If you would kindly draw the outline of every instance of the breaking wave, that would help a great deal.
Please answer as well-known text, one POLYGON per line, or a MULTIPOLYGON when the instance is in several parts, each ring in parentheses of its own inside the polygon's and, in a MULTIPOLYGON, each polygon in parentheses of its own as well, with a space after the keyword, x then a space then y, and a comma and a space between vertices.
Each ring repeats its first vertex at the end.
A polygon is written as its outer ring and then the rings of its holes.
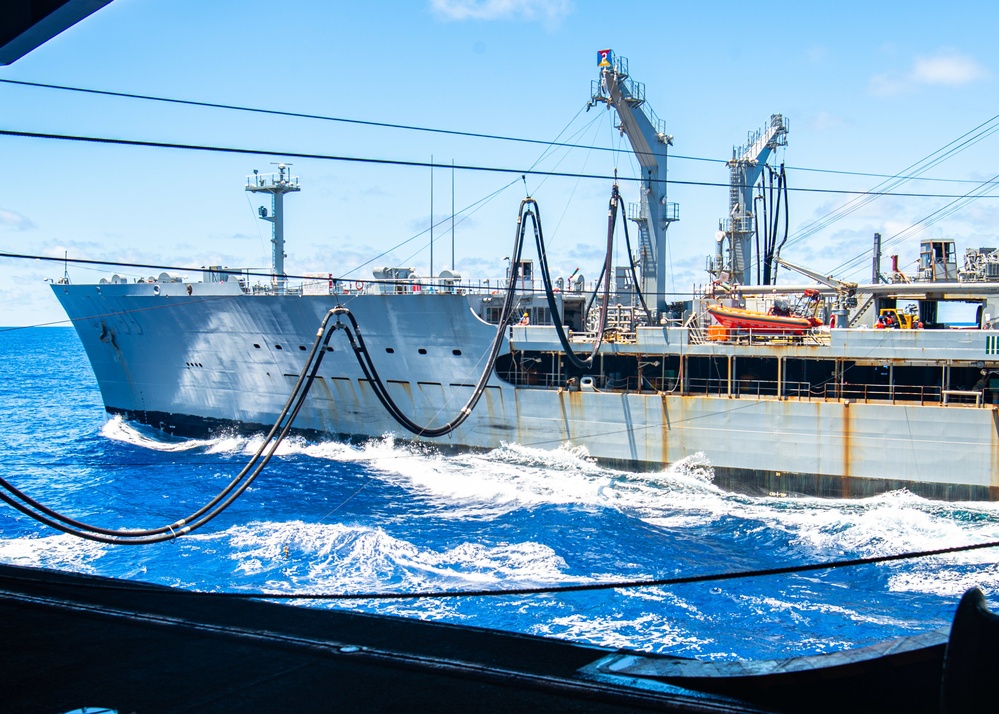
MULTIPOLYGON (((445 454, 433 447, 384 437, 355 444, 333 440, 314 442, 288 437, 276 452, 280 458, 362 466, 368 478, 405 491, 421 509, 431 510, 436 518, 458 522, 496 520, 514 512, 541 507, 573 507, 592 512, 608 510, 666 531, 694 530, 713 533, 738 522, 724 537, 737 537, 760 548, 778 548, 814 562, 931 550, 955 545, 999 541, 999 504, 979 503, 949 504, 927 500, 902 490, 864 499, 774 498, 737 495, 714 487, 710 460, 700 453, 657 472, 628 472, 601 467, 582 448, 567 444, 549 451, 510 443, 491 451, 445 454)), ((999 590, 999 570, 987 567, 995 560, 995 552, 987 549, 916 561, 899 573, 896 565, 875 566, 890 571, 889 586, 892 591, 929 593, 945 596, 959 595, 972 583, 990 592, 999 590)), ((194 452, 230 458, 233 463, 256 452, 264 436, 223 435, 212 439, 167 440, 157 431, 144 431, 116 417, 107 422, 101 432, 106 438, 158 452, 194 452)))
MULTIPOLYGON (((322 593, 414 592, 547 586, 581 582, 643 580, 869 557, 999 540, 999 504, 937 503, 900 491, 860 500, 753 497, 723 491, 714 485, 710 456, 700 454, 658 471, 636 472, 606 468, 571 443, 547 451, 511 443, 490 451, 453 453, 387 436, 360 442, 285 440, 264 475, 233 509, 236 513, 174 543, 136 551, 8 528, 0 542, 0 559, 13 563, 116 575, 192 589, 322 593)), ((775 578, 678 587, 649 587, 596 594, 541 597, 506 596, 488 599, 310 601, 309 606, 345 608, 488 626, 609 646, 721 659, 789 652, 787 638, 765 634, 793 627, 799 653, 827 651, 945 626, 953 603, 969 586, 999 593, 999 573, 991 549, 955 555, 775 578), (752 647, 744 643, 746 632, 754 633, 752 647)), ((142 482, 108 470, 100 488, 116 494, 108 503, 133 512, 122 521, 149 520, 151 509, 182 514, 227 481, 262 444, 263 435, 224 434, 210 439, 172 439, 114 417, 100 430, 109 447, 145 463, 142 482), (122 495, 141 482, 146 491, 129 499, 122 495)))

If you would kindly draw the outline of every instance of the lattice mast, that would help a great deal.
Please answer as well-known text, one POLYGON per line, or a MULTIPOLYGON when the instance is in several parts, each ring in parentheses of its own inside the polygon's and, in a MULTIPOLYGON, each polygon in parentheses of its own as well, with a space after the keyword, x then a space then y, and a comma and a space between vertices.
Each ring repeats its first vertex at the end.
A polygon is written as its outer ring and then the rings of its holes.
POLYGON ((774 114, 764 126, 755 132, 750 133, 744 146, 734 147, 732 157, 727 163, 730 170, 729 210, 728 217, 722 220, 719 227, 719 237, 713 272, 718 277, 727 271, 730 280, 743 285, 753 284, 752 267, 752 242, 755 232, 753 190, 770 155, 775 148, 786 145, 787 126, 782 115, 774 114), (725 254, 725 241, 728 246, 728 255, 725 254))
POLYGON ((255 193, 267 193, 272 196, 270 216, 266 207, 262 206, 258 209, 259 218, 272 223, 272 251, 271 284, 273 290, 278 293, 285 293, 287 285, 287 281, 284 265, 284 233, 283 194, 300 191, 299 178, 290 174, 289 164, 279 163, 277 174, 260 174, 255 170, 253 176, 248 176, 245 190, 255 193))

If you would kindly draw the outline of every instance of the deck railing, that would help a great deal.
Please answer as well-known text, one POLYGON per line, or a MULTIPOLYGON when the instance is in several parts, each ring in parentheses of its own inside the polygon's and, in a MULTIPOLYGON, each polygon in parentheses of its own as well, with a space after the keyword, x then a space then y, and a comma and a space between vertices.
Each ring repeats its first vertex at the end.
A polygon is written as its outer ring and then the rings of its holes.
MULTIPOLYGON (((597 391, 624 393, 667 394, 740 398, 777 398, 825 401, 848 400, 867 403, 928 404, 983 406, 984 400, 981 391, 945 390, 935 385, 838 384, 830 383, 814 384, 808 381, 791 381, 761 380, 689 377, 682 383, 676 377, 664 377, 654 369, 640 375, 631 375, 616 377, 594 375, 592 385, 597 391)), ((544 388, 578 388, 578 380, 570 383, 567 373, 520 369, 502 374, 504 380, 514 385, 544 388)))

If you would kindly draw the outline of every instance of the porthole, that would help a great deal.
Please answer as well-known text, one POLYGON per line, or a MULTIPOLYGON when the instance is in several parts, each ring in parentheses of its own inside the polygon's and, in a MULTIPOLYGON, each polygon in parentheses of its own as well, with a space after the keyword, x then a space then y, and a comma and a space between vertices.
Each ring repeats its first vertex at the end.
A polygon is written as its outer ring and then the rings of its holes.
POLYGON ((261 348, 260 344, 255 343, 253 344, 254 348, 260 349, 261 348))
POLYGON ((427 350, 424 348, 419 348, 418 353, 422 355, 426 355, 427 354, 427 350))
POLYGON ((275 344, 275 348, 278 350, 282 350, 284 348, 279 344, 275 344))
POLYGON ((394 348, 388 347, 384 350, 389 354, 393 354, 394 352, 394 348))
POLYGON ((452 349, 452 354, 455 356, 461 356, 462 353, 460 349, 454 349, 453 351, 452 349))

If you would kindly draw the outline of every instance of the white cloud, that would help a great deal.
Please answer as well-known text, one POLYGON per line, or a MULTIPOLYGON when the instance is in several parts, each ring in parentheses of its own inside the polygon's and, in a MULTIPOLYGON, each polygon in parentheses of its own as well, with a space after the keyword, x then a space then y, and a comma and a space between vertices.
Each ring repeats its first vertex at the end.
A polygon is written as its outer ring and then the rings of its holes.
POLYGON ((922 84, 955 86, 967 84, 988 76, 988 71, 973 58, 949 50, 945 50, 932 57, 922 57, 915 60, 912 75, 913 81, 922 84))
POLYGON ((834 131, 849 127, 848 122, 841 116, 825 111, 821 111, 814 115, 809 122, 811 127, 818 131, 834 131))
POLYGON ((877 96, 886 97, 909 93, 923 86, 961 86, 990 77, 990 71, 973 58, 948 48, 942 48, 932 55, 914 58, 910 71, 904 73, 889 72, 876 75, 871 78, 868 88, 869 92, 877 96))
POLYGON ((500 20, 517 19, 530 21, 540 20, 550 25, 556 25, 572 11, 572 0, 430 0, 431 9, 436 15, 446 20, 460 21, 465 20, 500 20))
POLYGON ((34 223, 28 218, 16 212, 6 209, 0 208, 0 226, 16 230, 28 230, 36 227, 34 223))

